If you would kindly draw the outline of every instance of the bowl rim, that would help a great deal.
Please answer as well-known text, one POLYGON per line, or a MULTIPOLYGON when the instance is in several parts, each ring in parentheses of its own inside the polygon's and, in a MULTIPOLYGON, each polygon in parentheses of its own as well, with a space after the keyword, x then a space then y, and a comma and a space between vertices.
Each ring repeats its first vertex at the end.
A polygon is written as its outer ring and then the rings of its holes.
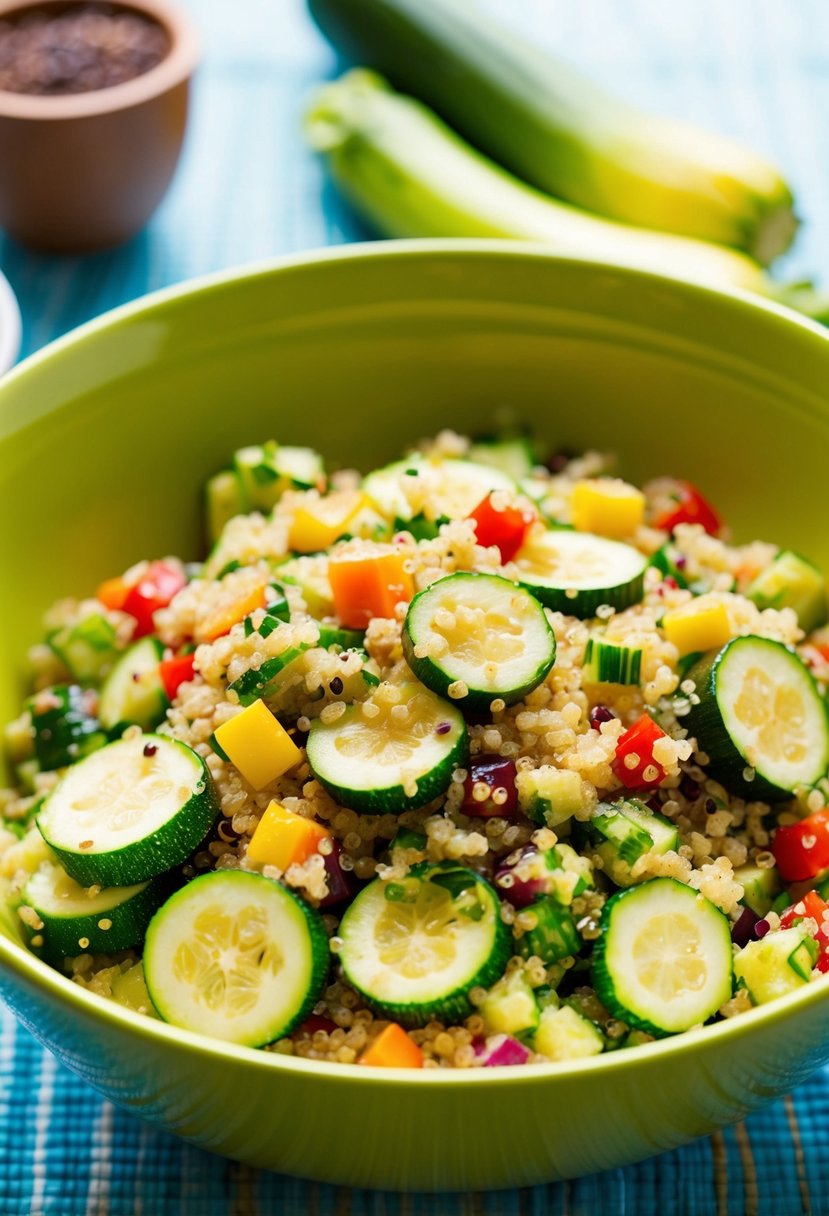
MULTIPOLYGON (((81 93, 41 96, 0 89, 0 119, 52 122, 101 116, 137 106, 152 100, 186 81, 194 71, 200 58, 200 40, 195 26, 187 14, 172 0, 111 0, 112 6, 142 14, 162 27, 168 36, 170 45, 164 57, 156 66, 136 77, 120 84, 81 93)), ((19 12, 47 8, 56 0, 0 0, 0 19, 19 12)))
MULTIPOLYGON (((528 1084, 549 1084, 561 1080, 628 1070, 648 1058, 655 1066, 666 1057, 716 1046, 788 1018, 798 1010, 829 999, 829 985, 819 978, 805 987, 738 1016, 646 1044, 580 1060, 460 1070, 377 1068, 305 1059, 234 1044, 150 1018, 82 988, 0 932, 0 963, 49 995, 113 1027, 133 1031, 152 1041, 186 1050, 189 1054, 209 1058, 223 1057, 236 1066, 294 1073, 336 1084, 356 1081, 395 1086, 415 1084, 458 1087, 513 1084, 519 1076, 528 1084)), ((496 261, 507 257, 574 267, 583 266, 617 273, 634 282, 669 285, 689 297, 714 301, 727 310, 772 315, 822 345, 829 343, 829 330, 779 304, 743 290, 713 288, 638 268, 634 262, 557 254, 538 244, 494 239, 409 239, 354 243, 264 259, 199 276, 146 295, 88 321, 23 360, 0 382, 0 421, 3 389, 54 357, 94 339, 97 334, 166 304, 246 280, 261 278, 307 266, 350 261, 416 259, 422 256, 491 257, 496 261)))
POLYGON ((22 335, 22 326, 21 315, 17 299, 7 278, 0 272, 0 377, 14 365, 20 350, 22 335))

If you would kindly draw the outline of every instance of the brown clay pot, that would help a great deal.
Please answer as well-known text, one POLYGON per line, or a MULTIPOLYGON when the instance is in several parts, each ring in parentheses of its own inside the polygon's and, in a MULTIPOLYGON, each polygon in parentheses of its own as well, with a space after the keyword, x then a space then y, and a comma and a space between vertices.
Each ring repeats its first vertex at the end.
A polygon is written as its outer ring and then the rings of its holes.
MULTIPOLYGON (((56 96, 38 96, 0 90, 0 227, 24 244, 50 252, 78 253, 114 246, 127 240, 144 226, 166 192, 176 167, 186 126, 190 80, 198 59, 198 41, 191 23, 177 7, 166 0, 115 0, 114 7, 140 13, 161 23, 171 43, 165 59, 148 72, 125 83, 90 92, 56 96)), ((0 0, 0 19, 27 9, 65 11, 79 0, 0 0)))

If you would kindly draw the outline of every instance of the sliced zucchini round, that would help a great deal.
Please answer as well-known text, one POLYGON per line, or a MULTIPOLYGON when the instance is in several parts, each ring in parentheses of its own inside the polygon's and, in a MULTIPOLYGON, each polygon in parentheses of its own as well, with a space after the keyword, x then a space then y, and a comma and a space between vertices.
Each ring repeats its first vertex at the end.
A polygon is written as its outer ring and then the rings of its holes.
POLYGON ((642 600, 647 558, 629 545, 587 533, 560 529, 535 532, 514 559, 519 572, 519 581, 546 606, 554 610, 584 619, 593 618, 599 606, 606 604, 620 611, 642 600))
POLYGON ((336 721, 327 724, 319 718, 312 723, 306 746, 307 760, 316 778, 341 805, 366 813, 396 813, 424 805, 446 792, 454 769, 464 764, 468 755, 468 734, 460 710, 414 682, 399 686, 400 699, 394 704, 373 698, 361 704, 348 707, 336 721), (365 705, 378 712, 367 717, 365 705))
POLYGON ((706 656, 691 668, 685 678, 694 681, 699 703, 692 706, 686 720, 689 730, 709 758, 708 771, 728 789, 750 799, 781 800, 800 787, 812 785, 826 774, 829 763, 829 717, 812 675, 799 657, 780 642, 749 635, 735 638, 712 656, 706 656))
POLYGON ((526 591, 503 577, 473 573, 455 573, 433 583, 411 600, 402 636, 404 654, 413 672, 427 687, 444 697, 452 683, 461 682, 469 691, 456 702, 473 711, 486 711, 495 697, 513 705, 544 680, 555 661, 556 641, 541 604, 526 591), (434 650, 432 655, 417 652, 421 647, 434 650))
POLYGON ((163 720, 169 704, 159 672, 159 665, 164 655, 164 647, 158 639, 147 636, 129 647, 117 661, 102 686, 99 707, 99 718, 103 726, 111 732, 122 726, 137 725, 144 730, 151 730, 163 720))
POLYGON ((346 979, 373 1008, 407 1027, 421 1026, 436 1018, 453 1024, 472 1012, 468 994, 476 986, 487 987, 501 977, 511 953, 512 937, 508 926, 501 920, 499 902, 495 891, 473 871, 446 862, 443 866, 421 867, 400 883, 375 880, 360 893, 346 911, 337 930, 342 941, 339 956, 346 979))
POLYGON ((87 951, 94 953, 110 953, 139 945, 143 941, 148 922, 169 891, 168 884, 157 879, 123 888, 106 888, 93 895, 73 880, 59 864, 46 860, 30 879, 23 892, 23 903, 35 909, 44 926, 38 933, 43 939, 43 953, 52 960, 59 960, 87 951))
POLYGON ((160 1017, 171 1024, 231 1042, 257 1048, 286 1034, 309 1013, 318 997, 328 969, 329 951, 327 935, 320 915, 281 885, 261 875, 239 870, 211 871, 191 882, 170 898, 154 916, 147 931, 144 953, 144 975, 150 998, 160 1017))
POLYGON ((602 910, 600 937, 596 943, 593 956, 593 980, 599 999, 612 1013, 630 1025, 658 1036, 680 1032, 707 1021, 732 994, 732 949, 729 920, 715 905, 694 889, 672 878, 655 878, 611 896, 602 910))
POLYGON ((37 827, 70 876, 83 886, 121 887, 143 882, 182 863, 207 834, 219 811, 209 772, 202 758, 184 743, 150 733, 118 741, 87 757, 69 770, 45 801, 37 819, 37 827))
POLYGON ((488 494, 499 489, 516 493, 516 482, 499 469, 468 461, 455 459, 431 460, 418 454, 385 467, 368 475, 363 482, 364 491, 388 519, 406 522, 419 515, 430 521, 441 519, 453 520, 467 518, 488 494))

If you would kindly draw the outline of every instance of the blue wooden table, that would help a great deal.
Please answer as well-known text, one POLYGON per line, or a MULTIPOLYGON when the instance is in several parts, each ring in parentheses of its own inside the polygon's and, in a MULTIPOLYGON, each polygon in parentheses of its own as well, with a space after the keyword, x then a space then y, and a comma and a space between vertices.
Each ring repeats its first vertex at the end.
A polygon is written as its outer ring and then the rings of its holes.
MULTIPOLYGON (((191 1148, 103 1102, 60 1067, 6 1014, 0 1015, 0 1216, 306 1216, 445 1216, 709 1216, 792 1216, 804 1212, 829 1215, 829 1071, 725 1133, 635 1167, 533 1190, 436 1198, 351 1191, 295 1181, 234 1165, 191 1148)), ((297 0, 189 0, 188 6, 204 32, 205 60, 198 80, 187 147, 175 186, 148 230, 122 250, 81 259, 38 256, 0 239, 0 265, 18 294, 24 319, 24 353, 30 353, 68 329, 118 304, 190 276, 284 252, 363 238, 368 235, 326 187, 320 167, 303 147, 298 128, 303 105, 315 82, 334 71, 334 59, 297 0)), ((819 0, 671 0, 522 0, 487 0, 491 8, 514 20, 632 99, 743 138, 773 156, 794 184, 805 226, 784 269, 793 277, 821 275, 829 286, 829 159, 825 156, 829 123, 829 5, 819 0)))

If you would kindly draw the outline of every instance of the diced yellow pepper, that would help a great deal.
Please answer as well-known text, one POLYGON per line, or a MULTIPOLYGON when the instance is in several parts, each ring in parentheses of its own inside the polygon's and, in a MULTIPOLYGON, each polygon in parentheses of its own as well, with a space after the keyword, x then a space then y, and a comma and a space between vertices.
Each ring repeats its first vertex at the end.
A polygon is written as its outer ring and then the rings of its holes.
POLYGON ((631 536, 644 521, 645 505, 644 495, 635 487, 619 479, 611 478, 598 478, 576 481, 571 494, 572 523, 577 530, 593 533, 610 538, 622 538, 631 536))
POLYGON ((301 758, 301 751, 262 701, 258 700, 215 730, 216 741, 245 779, 255 789, 262 788, 297 764, 301 758))
POLYGON ((371 507, 371 502, 361 490, 342 490, 317 499, 306 499, 294 512, 289 531, 289 547, 297 552, 305 553, 317 552, 330 546, 341 536, 348 531, 348 525, 358 512, 371 507))
POLYGON ((327 829, 313 820, 289 811, 278 802, 273 800, 265 811, 249 843, 247 857, 256 864, 276 866, 284 872, 294 863, 301 863, 318 851, 320 841, 332 835, 327 829))
POLYGON ((668 611, 663 618, 663 627, 666 639, 677 647, 680 657, 696 652, 702 652, 721 647, 732 638, 732 629, 725 605, 720 601, 711 602, 700 599, 688 605, 668 611))

